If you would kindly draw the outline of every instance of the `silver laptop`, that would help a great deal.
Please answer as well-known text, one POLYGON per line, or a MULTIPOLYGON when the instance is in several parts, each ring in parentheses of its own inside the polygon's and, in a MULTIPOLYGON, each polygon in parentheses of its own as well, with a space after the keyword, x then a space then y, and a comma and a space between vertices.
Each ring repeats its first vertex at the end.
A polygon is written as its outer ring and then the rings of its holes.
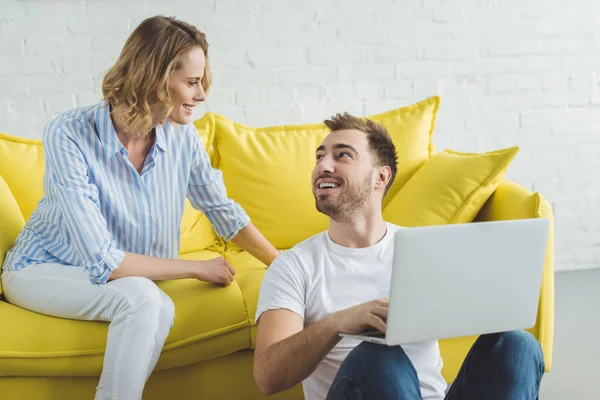
POLYGON ((340 334, 344 336, 385 345, 397 345, 433 340, 530 328, 535 325, 550 222, 546 219, 523 219, 517 220, 471 223, 409 228, 402 228, 396 232, 386 334, 379 332, 366 332, 358 335, 340 334))

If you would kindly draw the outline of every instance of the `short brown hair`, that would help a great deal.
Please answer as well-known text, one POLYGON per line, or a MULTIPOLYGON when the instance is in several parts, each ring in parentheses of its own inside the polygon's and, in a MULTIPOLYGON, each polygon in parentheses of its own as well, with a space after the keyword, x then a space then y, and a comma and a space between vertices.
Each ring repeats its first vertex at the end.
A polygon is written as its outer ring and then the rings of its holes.
POLYGON ((389 134, 386 128, 380 124, 366 118, 361 118, 355 117, 346 112, 342 114, 338 113, 323 123, 332 131, 354 129, 366 133, 376 167, 387 166, 391 169, 391 177, 386 187, 385 194, 391 186, 395 178, 397 171, 397 155, 395 147, 389 134))
POLYGON ((160 122, 165 122, 173 107, 169 91, 169 78, 174 71, 181 67, 189 50, 198 47, 202 49, 206 58, 204 75, 201 81, 202 86, 207 93, 211 83, 211 77, 208 59, 208 44, 204 33, 187 23, 171 17, 153 16, 141 22, 128 38, 117 61, 104 77, 102 85, 103 96, 114 109, 122 105, 126 112, 122 118, 122 122, 130 131, 148 131, 152 126, 151 106, 160 105, 162 110, 160 122))

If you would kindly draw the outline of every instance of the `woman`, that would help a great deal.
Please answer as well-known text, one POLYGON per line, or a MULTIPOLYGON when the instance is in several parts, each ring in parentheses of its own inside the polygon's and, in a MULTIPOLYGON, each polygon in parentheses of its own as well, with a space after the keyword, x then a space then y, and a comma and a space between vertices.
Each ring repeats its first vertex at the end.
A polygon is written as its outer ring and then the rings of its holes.
POLYGON ((250 222, 243 209, 227 197, 220 171, 212 169, 202 142, 191 123, 192 107, 205 100, 211 81, 205 35, 192 26, 176 19, 159 16, 144 20, 128 38, 118 60, 105 76, 102 87, 104 100, 99 104, 70 111, 60 116, 46 126, 43 137, 46 166, 43 197, 5 260, 2 280, 7 301, 39 313, 65 318, 110 321, 104 364, 96 394, 97 399, 140 399, 145 384, 156 364, 174 318, 174 303, 152 280, 192 278, 223 285, 229 285, 234 280, 235 270, 221 258, 205 261, 178 260, 180 223, 186 196, 194 207, 205 213, 220 236, 237 244, 268 265, 279 253, 250 222))

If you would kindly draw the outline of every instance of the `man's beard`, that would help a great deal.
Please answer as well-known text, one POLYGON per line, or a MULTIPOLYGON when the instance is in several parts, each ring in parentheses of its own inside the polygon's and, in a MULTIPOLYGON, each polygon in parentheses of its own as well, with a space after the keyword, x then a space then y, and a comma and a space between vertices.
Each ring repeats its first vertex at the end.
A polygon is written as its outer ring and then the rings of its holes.
POLYGON ((369 195, 371 191, 372 176, 369 172, 360 186, 348 187, 344 185, 341 189, 341 193, 338 194, 335 199, 330 199, 331 195, 327 195, 315 196, 316 200, 316 207, 318 211, 328 216, 335 221, 343 223, 353 220, 364 208, 369 195))

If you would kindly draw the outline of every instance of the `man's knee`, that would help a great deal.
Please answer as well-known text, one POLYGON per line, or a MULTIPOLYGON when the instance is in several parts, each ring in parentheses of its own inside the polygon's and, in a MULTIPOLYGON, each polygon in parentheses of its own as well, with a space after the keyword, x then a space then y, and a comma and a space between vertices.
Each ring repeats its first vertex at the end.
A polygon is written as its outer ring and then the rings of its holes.
POLYGON ((492 354, 496 362, 501 366, 507 366, 514 370, 521 368, 533 368, 542 371, 545 369, 542 350, 540 344, 533 335, 526 331, 520 330, 484 335, 481 337, 487 348, 492 350, 492 354))
POLYGON ((342 365, 342 369, 345 364, 354 364, 359 366, 361 370, 371 373, 376 372, 380 375, 389 375, 392 371, 395 376, 409 375, 408 376, 416 375, 416 371, 410 360, 404 351, 401 346, 392 346, 380 345, 367 342, 363 342, 352 350, 342 365))
POLYGON ((417 373, 412 363, 401 346, 386 346, 363 342, 351 351, 341 366, 334 384, 341 385, 335 390, 344 392, 352 384, 352 390, 361 393, 367 398, 417 398, 420 392, 417 373))

